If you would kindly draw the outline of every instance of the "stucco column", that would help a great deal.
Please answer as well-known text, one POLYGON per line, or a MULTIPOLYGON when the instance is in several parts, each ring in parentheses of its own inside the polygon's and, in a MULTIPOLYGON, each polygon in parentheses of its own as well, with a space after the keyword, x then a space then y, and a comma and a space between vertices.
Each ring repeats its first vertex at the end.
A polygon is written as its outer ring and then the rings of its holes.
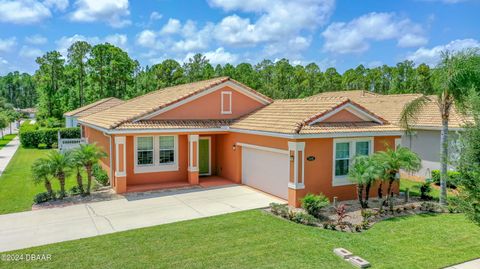
POLYGON ((198 165, 199 151, 199 135, 188 135, 188 180, 190 184, 199 184, 199 169, 198 165))
POLYGON ((127 188, 126 169, 126 136, 119 136, 115 138, 115 182, 116 180, 115 188, 116 193, 122 193, 126 192, 127 188))
POLYGON ((300 198, 305 194, 304 171, 304 163, 305 159, 304 155, 305 147, 305 142, 288 142, 288 145, 290 157, 290 177, 288 185, 288 204, 292 206, 299 207, 300 205, 300 198))

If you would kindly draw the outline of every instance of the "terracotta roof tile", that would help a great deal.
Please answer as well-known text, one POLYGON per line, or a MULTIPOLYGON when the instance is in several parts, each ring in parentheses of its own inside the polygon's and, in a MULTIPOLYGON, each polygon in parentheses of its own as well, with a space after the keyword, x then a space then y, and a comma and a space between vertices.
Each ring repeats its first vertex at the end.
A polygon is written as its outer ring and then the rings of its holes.
POLYGON ((231 120, 142 120, 135 122, 128 122, 121 125, 116 128, 120 130, 139 129, 197 129, 216 128, 220 128, 231 124, 231 120))
POLYGON ((98 101, 90 104, 65 113, 64 116, 69 116, 84 117, 98 112, 103 111, 109 108, 123 103, 125 101, 112 97, 108 98, 105 98, 98 101))

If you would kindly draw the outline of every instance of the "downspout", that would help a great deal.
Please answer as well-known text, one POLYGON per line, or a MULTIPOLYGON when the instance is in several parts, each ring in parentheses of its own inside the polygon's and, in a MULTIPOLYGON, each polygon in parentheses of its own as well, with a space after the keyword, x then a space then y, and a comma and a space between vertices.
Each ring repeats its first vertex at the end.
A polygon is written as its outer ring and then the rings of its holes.
POLYGON ((107 135, 104 131, 103 134, 103 135, 109 138, 109 153, 110 171, 110 184, 112 188, 113 186, 112 187, 113 182, 113 169, 112 152, 112 139, 111 135, 107 135))

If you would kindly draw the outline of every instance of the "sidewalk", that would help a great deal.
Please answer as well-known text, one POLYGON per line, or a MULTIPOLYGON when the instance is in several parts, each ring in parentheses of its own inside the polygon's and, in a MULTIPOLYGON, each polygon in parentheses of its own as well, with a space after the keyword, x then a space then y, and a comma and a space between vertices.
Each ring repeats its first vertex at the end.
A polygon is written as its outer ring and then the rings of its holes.
POLYGON ((471 261, 460 264, 459 264, 444 268, 445 269, 476 269, 480 268, 480 258, 471 261))
POLYGON ((17 150, 20 144, 20 142, 18 136, 17 136, 12 140, 0 150, 0 176, 2 175, 6 168, 8 164, 17 150))

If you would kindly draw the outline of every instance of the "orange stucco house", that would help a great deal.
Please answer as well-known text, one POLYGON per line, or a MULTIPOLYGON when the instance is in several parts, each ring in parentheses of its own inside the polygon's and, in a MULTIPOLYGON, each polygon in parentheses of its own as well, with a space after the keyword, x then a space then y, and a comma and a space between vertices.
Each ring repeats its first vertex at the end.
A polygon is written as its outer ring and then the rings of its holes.
POLYGON ((291 205, 299 207, 299 199, 308 193, 322 193, 331 198, 336 197, 340 200, 355 199, 357 189, 346 177, 352 158, 359 154, 370 154, 376 151, 396 146, 402 134, 401 128, 348 97, 329 96, 294 100, 273 100, 228 77, 223 77, 161 89, 121 103, 78 119, 83 135, 89 143, 97 143, 109 156, 102 160, 102 166, 109 172, 111 185, 117 193, 180 186, 196 185, 212 176, 240 184, 244 184, 284 199, 291 205))

